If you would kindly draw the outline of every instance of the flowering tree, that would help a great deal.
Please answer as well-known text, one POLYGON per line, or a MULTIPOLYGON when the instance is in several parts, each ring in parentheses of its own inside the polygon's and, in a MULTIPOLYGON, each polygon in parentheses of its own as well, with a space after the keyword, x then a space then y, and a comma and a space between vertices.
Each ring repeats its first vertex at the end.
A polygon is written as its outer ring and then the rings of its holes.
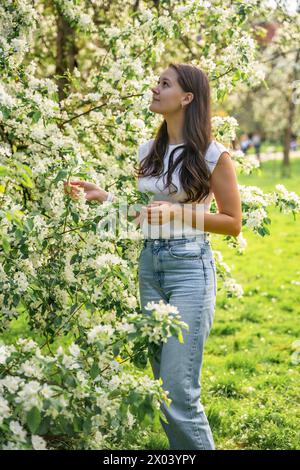
MULTIPOLYGON (((213 84, 213 100, 221 100, 241 81, 252 87, 263 79, 247 18, 268 14, 267 3, 251 0, 246 2, 200 1, 161 2, 157 8, 150 8, 142 1, 135 8, 128 2, 119 2, 60 0, 50 2, 22 0, 3 0, 0 7, 0 74, 0 175, 1 222, 0 273, 1 328, 4 340, 0 347, 0 442, 3 449, 49 449, 59 447, 77 449, 122 448, 122 440, 129 428, 147 425, 157 413, 164 419, 160 407, 161 401, 171 402, 159 381, 151 380, 141 372, 147 363, 147 350, 154 354, 159 343, 171 335, 182 341, 181 328, 188 327, 180 319, 180 313, 171 305, 149 304, 149 316, 142 315, 137 299, 136 261, 142 237, 129 217, 115 230, 107 225, 120 210, 119 202, 96 203, 86 201, 83 194, 75 202, 63 191, 63 180, 76 177, 91 181, 107 190, 111 188, 127 207, 147 202, 149 194, 138 193, 132 173, 137 162, 137 144, 150 138, 160 119, 149 111, 150 87, 154 80, 159 66, 167 61, 185 60, 200 66, 207 72, 213 84), (8 334, 11 320, 25 317, 29 331, 15 341, 8 334), (134 374, 126 366, 126 361, 136 366, 134 374)), ((268 206, 274 203, 284 211, 299 212, 300 203, 297 195, 280 186, 273 193, 265 194, 257 187, 241 187, 243 223, 260 236, 268 233, 268 206)), ((234 137, 237 123, 233 118, 220 118, 216 116, 213 120, 215 138, 227 143, 234 137)), ((242 295, 220 253, 216 251, 218 272, 228 295, 242 295)), ((249 173, 255 168, 256 162, 232 150, 232 157, 239 171, 249 173)), ((244 238, 225 237, 232 246, 243 250, 244 238)))

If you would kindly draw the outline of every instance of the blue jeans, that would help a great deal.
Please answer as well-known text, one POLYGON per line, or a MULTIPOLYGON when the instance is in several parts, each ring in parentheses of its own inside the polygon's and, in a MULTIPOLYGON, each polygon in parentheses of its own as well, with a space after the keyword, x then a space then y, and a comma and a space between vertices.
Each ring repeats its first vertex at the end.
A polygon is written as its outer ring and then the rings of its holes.
POLYGON ((177 306, 181 319, 189 325, 189 330, 182 328, 184 343, 180 343, 174 336, 169 337, 166 343, 160 342, 158 356, 149 354, 149 359, 155 379, 162 378, 163 382, 162 387, 170 392, 168 396, 172 401, 169 407, 164 401, 160 407, 167 419, 168 425, 160 418, 161 424, 169 440, 170 450, 214 450, 215 446, 211 430, 203 406, 200 401, 201 386, 200 382, 204 345, 212 326, 215 310, 217 284, 215 263, 210 243, 205 232, 190 238, 156 239, 145 239, 139 259, 139 291, 142 314, 150 315, 150 311, 144 308, 149 301, 157 302, 162 299, 166 303, 177 306))

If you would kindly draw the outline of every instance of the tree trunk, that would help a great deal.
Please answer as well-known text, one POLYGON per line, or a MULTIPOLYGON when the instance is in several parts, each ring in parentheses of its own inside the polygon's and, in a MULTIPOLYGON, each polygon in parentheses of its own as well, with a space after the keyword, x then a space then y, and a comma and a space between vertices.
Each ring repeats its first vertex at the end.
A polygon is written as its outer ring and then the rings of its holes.
MULTIPOLYGON (((284 177, 290 176, 290 160, 289 156, 290 152, 290 145, 293 125, 294 121, 296 104, 293 100, 292 93, 289 100, 288 116, 287 121, 287 125, 284 131, 284 152, 282 164, 282 170, 281 174, 283 178, 284 177)), ((290 80, 296 81, 298 78, 298 66, 300 59, 300 49, 298 49, 296 55, 293 69, 293 73, 290 80)))
POLYGON ((57 24, 56 56, 56 74, 59 75, 57 81, 58 87, 59 101, 63 100, 67 94, 67 89, 68 81, 67 77, 63 76, 68 69, 71 73, 73 71, 75 66, 77 66, 76 57, 78 49, 75 43, 75 32, 62 15, 58 11, 57 24))
POLYGON ((284 131, 284 143, 283 141, 284 152, 282 164, 282 169, 281 176, 283 177, 290 176, 290 161, 289 154, 290 150, 291 132, 291 124, 290 119, 288 123, 288 124, 284 131))

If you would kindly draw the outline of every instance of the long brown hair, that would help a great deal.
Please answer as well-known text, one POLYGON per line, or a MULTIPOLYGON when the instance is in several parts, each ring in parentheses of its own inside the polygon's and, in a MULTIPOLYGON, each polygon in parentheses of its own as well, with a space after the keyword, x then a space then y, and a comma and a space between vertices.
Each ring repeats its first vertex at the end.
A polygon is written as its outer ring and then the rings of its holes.
MULTIPOLYGON (((184 92, 192 92, 194 96, 192 101, 186 106, 183 130, 184 145, 178 146, 176 148, 183 147, 183 150, 173 164, 173 157, 175 149, 171 152, 169 162, 169 167, 167 171, 167 181, 164 189, 172 185, 172 175, 177 166, 182 162, 179 174, 179 180, 187 196, 183 202, 197 202, 201 201, 209 194, 210 186, 210 172, 208 167, 204 158, 205 153, 212 139, 211 120, 211 98, 209 82, 206 74, 199 68, 191 64, 178 63, 180 64, 170 63, 168 67, 173 67, 177 73, 177 80, 184 92)), ((167 124, 165 118, 158 130, 152 146, 148 154, 139 165, 136 176, 141 177, 149 176, 158 177, 163 173, 164 167, 163 161, 168 142, 167 124)), ((177 192, 178 188, 171 192, 177 192)))

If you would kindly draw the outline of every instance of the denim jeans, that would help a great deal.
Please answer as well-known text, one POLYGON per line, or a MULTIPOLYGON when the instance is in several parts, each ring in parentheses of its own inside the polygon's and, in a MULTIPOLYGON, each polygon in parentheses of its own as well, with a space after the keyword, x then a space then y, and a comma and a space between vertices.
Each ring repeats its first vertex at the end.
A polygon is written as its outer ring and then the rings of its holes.
POLYGON ((175 450, 215 450, 215 445, 209 423, 200 399, 201 383, 200 384, 204 345, 212 326, 215 310, 217 284, 215 263, 207 232, 190 238, 152 239, 145 239, 138 262, 139 268, 139 291, 142 315, 148 315, 152 313, 144 308, 149 301, 157 302, 162 299, 166 303, 177 306, 181 319, 189 325, 189 330, 182 328, 184 343, 180 343, 175 337, 171 336, 164 342, 160 343, 158 356, 149 354, 149 359, 155 379, 161 378, 163 382, 162 387, 170 392, 168 396, 172 401, 170 406, 162 402, 161 409, 169 424, 160 419, 161 423, 169 441, 170 449, 175 450))

